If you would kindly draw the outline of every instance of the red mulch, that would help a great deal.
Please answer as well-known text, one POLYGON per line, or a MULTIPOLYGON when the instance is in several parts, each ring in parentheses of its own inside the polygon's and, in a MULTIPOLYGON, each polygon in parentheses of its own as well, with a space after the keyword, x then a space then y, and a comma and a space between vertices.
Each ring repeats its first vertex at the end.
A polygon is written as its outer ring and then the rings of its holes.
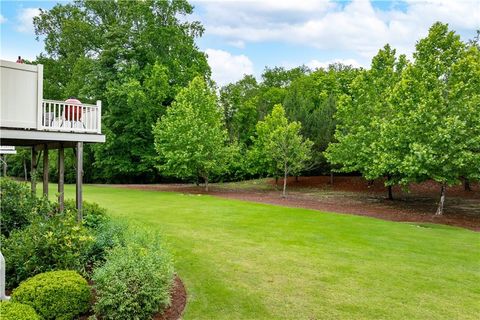
MULTIPOLYGON (((318 177, 300 177, 297 182, 292 176, 288 181, 288 198, 282 199, 280 191, 274 190, 274 178, 268 182, 272 187, 268 190, 246 189, 227 189, 213 186, 208 194, 228 198, 293 207, 305 208, 340 213, 368 216, 387 220, 403 222, 436 223, 462 227, 480 232, 480 184, 471 184, 471 191, 464 191, 462 186, 447 187, 444 215, 440 216, 434 216, 439 197, 440 185, 432 180, 421 184, 412 184, 407 192, 398 187, 393 188, 394 201, 386 199, 386 189, 382 181, 376 181, 370 186, 362 177, 355 177, 341 176, 335 177, 333 186, 331 185, 329 176, 320 176, 318 177)), ((161 184, 157 185, 115 185, 127 188, 205 194, 204 188, 189 184, 161 184)), ((281 188, 281 180, 278 187, 281 188)))

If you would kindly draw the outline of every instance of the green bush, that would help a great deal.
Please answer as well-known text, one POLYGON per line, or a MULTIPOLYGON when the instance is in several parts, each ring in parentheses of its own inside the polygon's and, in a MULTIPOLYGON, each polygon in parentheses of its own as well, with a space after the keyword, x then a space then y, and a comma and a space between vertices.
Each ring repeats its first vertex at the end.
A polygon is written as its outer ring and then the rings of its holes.
POLYGON ((5 320, 40 320, 40 318, 35 311, 31 306, 25 304, 7 301, 5 301, 0 303, 0 319, 5 320))
POLYGON ((86 280, 75 271, 52 271, 39 274, 21 283, 18 288, 14 289, 12 295, 12 302, 18 302, 27 304, 33 307, 40 316, 44 319, 56 319, 60 320, 65 319, 71 319, 89 310, 91 295, 90 289, 86 280))
MULTIPOLYGON (((82 204, 82 215, 83 217, 82 222, 84 226, 94 230, 100 228, 101 226, 109 221, 106 211, 106 209, 101 207, 97 204, 83 201, 82 204)), ((66 200, 65 203, 65 210, 74 213, 76 216, 76 203, 72 200, 66 200)))
POLYGON ((13 287, 23 280, 42 272, 53 270, 71 269, 76 270, 83 274, 86 274, 86 267, 90 252, 94 242, 94 237, 88 229, 80 225, 76 224, 75 220, 67 213, 64 215, 58 215, 47 220, 41 219, 37 219, 24 229, 14 231, 2 244, 2 251, 6 260, 6 268, 8 287, 13 287))
POLYGON ((109 221, 98 225, 97 229, 94 232, 95 240, 93 244, 89 253, 89 259, 88 264, 91 266, 99 266, 105 262, 105 256, 108 251, 113 248, 117 246, 121 246, 125 245, 125 237, 124 235, 127 228, 126 224, 121 222, 113 221, 109 221))
POLYGON ((0 181, 0 200, 1 206, 0 210, 1 214, 1 234, 8 237, 12 231, 26 227, 35 216, 46 216, 52 211, 52 207, 48 200, 42 198, 38 199, 32 195, 30 187, 25 183, 20 183, 7 178, 2 178, 0 181))
POLYGON ((165 249, 158 234, 152 233, 146 233, 142 230, 134 230, 126 235, 126 246, 118 246, 109 251, 104 265, 94 270, 93 278, 97 295, 97 299, 94 308, 95 312, 103 319, 148 319, 156 312, 170 304, 170 291, 173 281, 173 265, 171 257, 165 249))

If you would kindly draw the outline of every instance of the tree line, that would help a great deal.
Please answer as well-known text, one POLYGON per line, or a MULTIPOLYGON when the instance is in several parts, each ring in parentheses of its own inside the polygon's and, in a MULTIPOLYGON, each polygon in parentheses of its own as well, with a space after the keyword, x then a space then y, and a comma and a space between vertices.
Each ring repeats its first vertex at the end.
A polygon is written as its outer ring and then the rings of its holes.
MULTIPOLYGON (((86 147, 85 180, 93 182, 138 183, 165 181, 171 177, 207 183, 213 180, 237 180, 268 176, 285 178, 289 175, 355 172, 370 180, 383 178, 387 186, 402 185, 432 179, 440 183, 442 198, 447 185, 480 179, 480 65, 478 36, 466 43, 445 24, 437 23, 430 28, 428 36, 418 41, 411 61, 387 45, 373 58, 369 70, 338 64, 314 70, 302 66, 288 70, 280 67, 266 68, 259 79, 247 74, 240 81, 216 88, 205 55, 194 42, 204 32, 200 22, 179 18, 193 13, 193 7, 186 1, 131 1, 103 2, 83 0, 55 6, 34 19, 36 35, 44 39, 45 51, 35 62, 45 64, 44 97, 61 100, 74 96, 85 102, 103 100, 103 131, 107 137, 106 143, 86 147)), ((23 159, 11 168, 23 174, 28 159, 21 151, 18 157, 23 159)))

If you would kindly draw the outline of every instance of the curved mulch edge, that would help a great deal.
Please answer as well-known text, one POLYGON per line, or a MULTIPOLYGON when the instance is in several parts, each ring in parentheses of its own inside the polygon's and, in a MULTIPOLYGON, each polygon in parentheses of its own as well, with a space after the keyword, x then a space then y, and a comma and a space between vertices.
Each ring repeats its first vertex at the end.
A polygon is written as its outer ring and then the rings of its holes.
POLYGON ((170 306, 161 313, 155 314, 152 319, 155 320, 176 320, 180 319, 183 314, 186 305, 187 299, 187 294, 186 289, 181 279, 176 274, 174 282, 171 293, 171 302, 170 306))
MULTIPOLYGON (((175 275, 172 288, 170 297, 171 301, 170 306, 166 309, 153 315, 152 320, 180 320, 186 305, 187 300, 187 296, 186 289, 182 281, 177 274, 175 275)), ((78 316, 78 320, 86 320, 92 315, 91 310, 88 314, 84 314, 79 317, 78 316)), ((93 290, 92 295, 92 306, 97 296, 93 290)), ((92 281, 89 281, 89 285, 92 287, 93 283, 92 281)), ((98 319, 102 319, 101 317, 97 317, 98 319)))

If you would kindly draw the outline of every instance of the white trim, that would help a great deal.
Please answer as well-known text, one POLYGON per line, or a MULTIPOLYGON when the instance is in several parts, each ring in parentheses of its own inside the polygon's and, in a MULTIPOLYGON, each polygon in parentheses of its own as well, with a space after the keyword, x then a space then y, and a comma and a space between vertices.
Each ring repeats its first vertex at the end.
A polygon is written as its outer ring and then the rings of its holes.
POLYGON ((37 78, 37 129, 41 129, 42 125, 42 117, 43 111, 42 113, 43 105, 43 65, 40 64, 36 66, 38 71, 37 78))
POLYGON ((61 132, 40 131, 36 130, 22 130, 8 129, 0 128, 0 133, 1 139, 10 140, 22 140, 55 141, 70 141, 81 142, 104 143, 105 141, 105 135, 97 134, 61 132))

